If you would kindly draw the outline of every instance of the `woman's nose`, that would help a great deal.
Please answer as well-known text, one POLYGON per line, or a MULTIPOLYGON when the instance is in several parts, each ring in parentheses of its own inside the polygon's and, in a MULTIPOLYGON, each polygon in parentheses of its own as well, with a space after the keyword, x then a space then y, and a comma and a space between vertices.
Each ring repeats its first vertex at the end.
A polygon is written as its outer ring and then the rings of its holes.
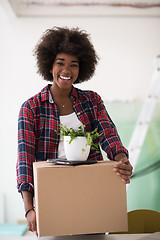
POLYGON ((65 65, 63 69, 63 71, 68 73, 69 71, 70 73, 70 67, 67 65, 65 65))

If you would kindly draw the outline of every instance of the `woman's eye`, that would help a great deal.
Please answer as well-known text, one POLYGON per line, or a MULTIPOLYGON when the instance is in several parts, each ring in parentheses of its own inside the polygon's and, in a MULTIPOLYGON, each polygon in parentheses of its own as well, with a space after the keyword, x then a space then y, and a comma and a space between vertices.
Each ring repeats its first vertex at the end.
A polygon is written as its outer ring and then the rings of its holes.
POLYGON ((75 68, 79 66, 76 64, 72 64, 71 67, 75 67, 75 68))
POLYGON ((63 66, 63 63, 61 62, 57 62, 58 65, 63 66))

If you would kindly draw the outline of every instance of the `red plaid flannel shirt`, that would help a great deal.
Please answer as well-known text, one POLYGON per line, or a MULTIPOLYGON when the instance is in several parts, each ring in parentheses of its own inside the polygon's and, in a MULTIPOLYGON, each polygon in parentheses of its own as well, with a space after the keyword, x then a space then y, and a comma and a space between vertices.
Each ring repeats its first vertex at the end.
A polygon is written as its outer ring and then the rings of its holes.
MULTIPOLYGON (((57 105, 53 101, 49 101, 49 89, 51 85, 48 85, 39 93, 25 102, 20 109, 18 125, 18 158, 16 167, 17 171, 17 183, 18 191, 28 191, 33 192, 33 162, 57 158, 58 156, 58 146, 60 138, 56 131, 60 131, 59 126, 60 121, 59 116, 59 111, 57 105)), ((122 144, 115 126, 107 112, 100 96, 96 93, 92 91, 86 91, 73 87, 71 93, 71 98, 74 110, 78 118, 85 126, 85 131, 88 132, 92 131, 98 126, 98 133, 103 133, 98 140, 102 149, 107 153, 107 157, 113 161, 116 154, 123 152, 128 156, 128 152, 122 144)), ((101 151, 97 152, 91 149, 89 159, 102 160, 101 151)))

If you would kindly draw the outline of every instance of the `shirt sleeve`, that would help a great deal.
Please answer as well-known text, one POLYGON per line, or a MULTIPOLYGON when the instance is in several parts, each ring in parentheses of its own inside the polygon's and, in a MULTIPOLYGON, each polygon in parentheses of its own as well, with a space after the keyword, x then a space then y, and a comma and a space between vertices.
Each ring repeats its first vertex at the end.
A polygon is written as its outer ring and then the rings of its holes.
POLYGON ((26 103, 22 105, 22 106, 19 113, 18 124, 18 157, 16 166, 17 176, 17 187, 19 192, 24 191, 28 191, 33 193, 33 164, 35 153, 35 143, 34 124, 34 120, 33 113, 29 105, 29 104, 26 103))
POLYGON ((100 144, 103 150, 107 153, 107 157, 111 160, 114 160, 114 158, 117 154, 121 153, 125 153, 128 158, 128 151, 123 145, 119 136, 115 125, 109 115, 100 96, 97 95, 98 99, 97 116, 98 114, 98 128, 100 135, 102 132, 102 135, 100 137, 100 144))

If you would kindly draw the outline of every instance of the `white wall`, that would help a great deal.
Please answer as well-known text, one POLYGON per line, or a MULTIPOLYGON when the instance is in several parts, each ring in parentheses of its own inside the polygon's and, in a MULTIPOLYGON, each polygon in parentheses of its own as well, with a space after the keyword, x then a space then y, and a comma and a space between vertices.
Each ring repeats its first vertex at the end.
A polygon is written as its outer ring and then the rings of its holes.
POLYGON ((41 90, 47 83, 40 78, 36 73, 35 60, 32 53, 34 46, 40 37, 43 31, 54 26, 68 26, 70 27, 77 26, 88 31, 91 35, 93 43, 100 57, 100 61, 94 78, 86 83, 78 86, 80 87, 97 91, 105 100, 123 100, 131 101, 135 99, 143 99, 146 95, 147 90, 153 69, 152 61, 160 52, 160 18, 130 17, 122 17, 76 18, 69 17, 65 18, 16 18, 10 9, 6 8, 0 4, 0 77, 1 84, 0 87, 0 108, 1 113, 0 132, 0 191, 5 197, 5 220, 9 222, 15 222, 24 216, 22 200, 16 189, 16 167, 15 167, 17 156, 17 121, 20 105, 29 97, 41 90))

